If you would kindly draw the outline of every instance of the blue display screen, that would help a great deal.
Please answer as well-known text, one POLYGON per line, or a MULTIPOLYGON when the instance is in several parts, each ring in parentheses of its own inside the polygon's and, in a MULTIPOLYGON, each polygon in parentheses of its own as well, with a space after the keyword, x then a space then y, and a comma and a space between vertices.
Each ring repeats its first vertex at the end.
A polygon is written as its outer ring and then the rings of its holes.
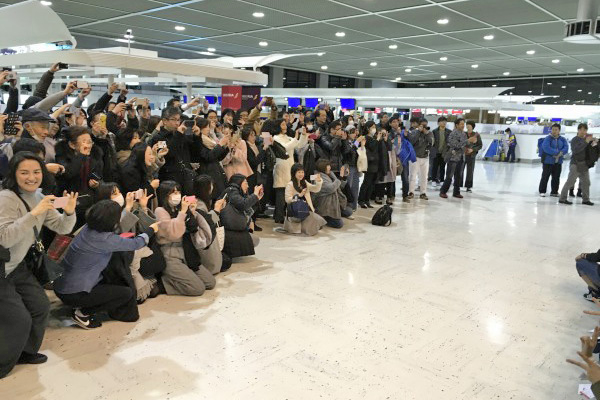
POLYGON ((300 98, 288 98, 288 107, 295 107, 293 108, 300 106, 301 104, 302 99, 300 98))
POLYGON ((351 110, 355 109, 355 105, 356 103, 355 99, 340 99, 340 105, 342 109, 351 109, 351 110))
POLYGON ((222 104, 222 97, 220 96, 218 96, 218 104, 222 104))
POLYGON ((305 100, 305 104, 307 108, 313 108, 317 107, 318 103, 318 98, 306 98, 305 100))
POLYGON ((554 122, 560 122, 563 120, 560 118, 552 118, 551 121, 554 122))
POLYGON ((537 121, 537 118, 535 117, 528 117, 528 121, 532 121, 533 122, 537 121))
POLYGON ((215 96, 207 96, 205 97, 209 104, 215 104, 217 100, 217 98, 215 96))
POLYGON ((523 117, 518 117, 517 120, 520 121, 524 121, 525 118, 523 117))

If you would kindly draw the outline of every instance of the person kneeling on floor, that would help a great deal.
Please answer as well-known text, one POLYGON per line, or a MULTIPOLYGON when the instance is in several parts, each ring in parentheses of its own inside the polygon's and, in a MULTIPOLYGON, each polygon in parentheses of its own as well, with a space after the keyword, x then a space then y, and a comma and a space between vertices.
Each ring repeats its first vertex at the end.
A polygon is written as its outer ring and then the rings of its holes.
MULTIPOLYGON (((346 180, 339 180, 331 170, 330 162, 326 159, 319 159, 316 163, 316 170, 321 176, 322 181, 322 186, 320 191, 314 194, 314 204, 316 212, 324 218, 327 222, 327 226, 338 229, 342 228, 344 225, 342 218, 355 219, 352 217, 353 211, 347 204, 347 199, 340 189, 346 184, 346 180)), ((344 176, 345 172, 343 167, 340 175, 344 176)))
POLYGON ((593 298, 600 299, 600 273, 598 264, 600 261, 600 250, 595 253, 583 253, 576 257, 576 268, 579 275, 588 285, 588 293, 584 294, 585 300, 593 301, 593 298))
POLYGON ((92 206, 88 211, 86 217, 86 224, 70 245, 62 262, 65 273, 54 282, 54 292, 66 304, 74 308, 72 318, 77 325, 85 329, 92 329, 102 326, 101 322, 95 318, 95 314, 106 310, 111 318, 125 322, 134 322, 139 318, 135 291, 130 286, 108 283, 103 275, 106 269, 111 267, 117 270, 122 270, 124 265, 130 263, 133 257, 133 252, 147 246, 148 242, 158 229, 158 224, 153 224, 150 229, 133 238, 124 238, 113 232, 118 228, 121 217, 121 207, 117 202, 110 200, 102 200, 92 206))

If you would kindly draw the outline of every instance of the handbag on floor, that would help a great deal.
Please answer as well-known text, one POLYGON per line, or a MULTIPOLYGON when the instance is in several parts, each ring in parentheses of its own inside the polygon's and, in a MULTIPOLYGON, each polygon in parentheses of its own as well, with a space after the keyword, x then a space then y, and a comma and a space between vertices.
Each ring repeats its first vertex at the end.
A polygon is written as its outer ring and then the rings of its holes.
POLYGON ((392 207, 388 205, 385 205, 378 209, 372 218, 372 225, 381 226, 387 226, 391 225, 392 221, 392 215, 393 211, 392 207))
POLYGON ((295 221, 293 222, 300 222, 305 220, 310 214, 310 209, 306 201, 300 199, 298 195, 295 195, 292 200, 292 202, 288 204, 287 209, 287 216, 295 221))

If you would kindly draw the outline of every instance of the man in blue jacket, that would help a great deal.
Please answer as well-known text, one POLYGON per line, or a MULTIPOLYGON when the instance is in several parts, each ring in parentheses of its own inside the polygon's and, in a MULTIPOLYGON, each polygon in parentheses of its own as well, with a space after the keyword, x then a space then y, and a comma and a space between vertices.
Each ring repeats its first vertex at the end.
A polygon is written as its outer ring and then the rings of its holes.
POLYGON ((550 195, 553 197, 559 197, 560 176, 561 174, 564 155, 568 153, 569 148, 567 140, 560 135, 560 125, 556 123, 552 125, 552 132, 543 141, 541 147, 541 157, 543 166, 543 170, 539 188, 540 197, 545 197, 549 178, 552 176, 551 187, 551 191, 550 195))

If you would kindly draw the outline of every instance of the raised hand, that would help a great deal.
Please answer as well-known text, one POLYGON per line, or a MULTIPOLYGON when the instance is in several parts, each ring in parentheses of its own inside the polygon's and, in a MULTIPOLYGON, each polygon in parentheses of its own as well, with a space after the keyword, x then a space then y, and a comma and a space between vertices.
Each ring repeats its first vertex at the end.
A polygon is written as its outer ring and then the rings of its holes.
POLYGON ((592 358, 587 356, 581 352, 578 352, 578 355, 582 358, 585 363, 580 362, 572 359, 567 359, 566 361, 583 369, 586 373, 588 380, 593 384, 600 381, 600 366, 592 358))
POLYGON ((64 208, 63 206, 63 210, 67 215, 71 215, 75 212, 76 204, 77 206, 78 193, 74 192, 70 192, 72 193, 65 193, 65 197, 69 198, 66 206, 64 208))
POLYGON ((41 215, 52 209, 54 209, 53 201, 56 197, 54 195, 50 195, 45 197, 30 211, 31 215, 32 215, 36 217, 41 215))

